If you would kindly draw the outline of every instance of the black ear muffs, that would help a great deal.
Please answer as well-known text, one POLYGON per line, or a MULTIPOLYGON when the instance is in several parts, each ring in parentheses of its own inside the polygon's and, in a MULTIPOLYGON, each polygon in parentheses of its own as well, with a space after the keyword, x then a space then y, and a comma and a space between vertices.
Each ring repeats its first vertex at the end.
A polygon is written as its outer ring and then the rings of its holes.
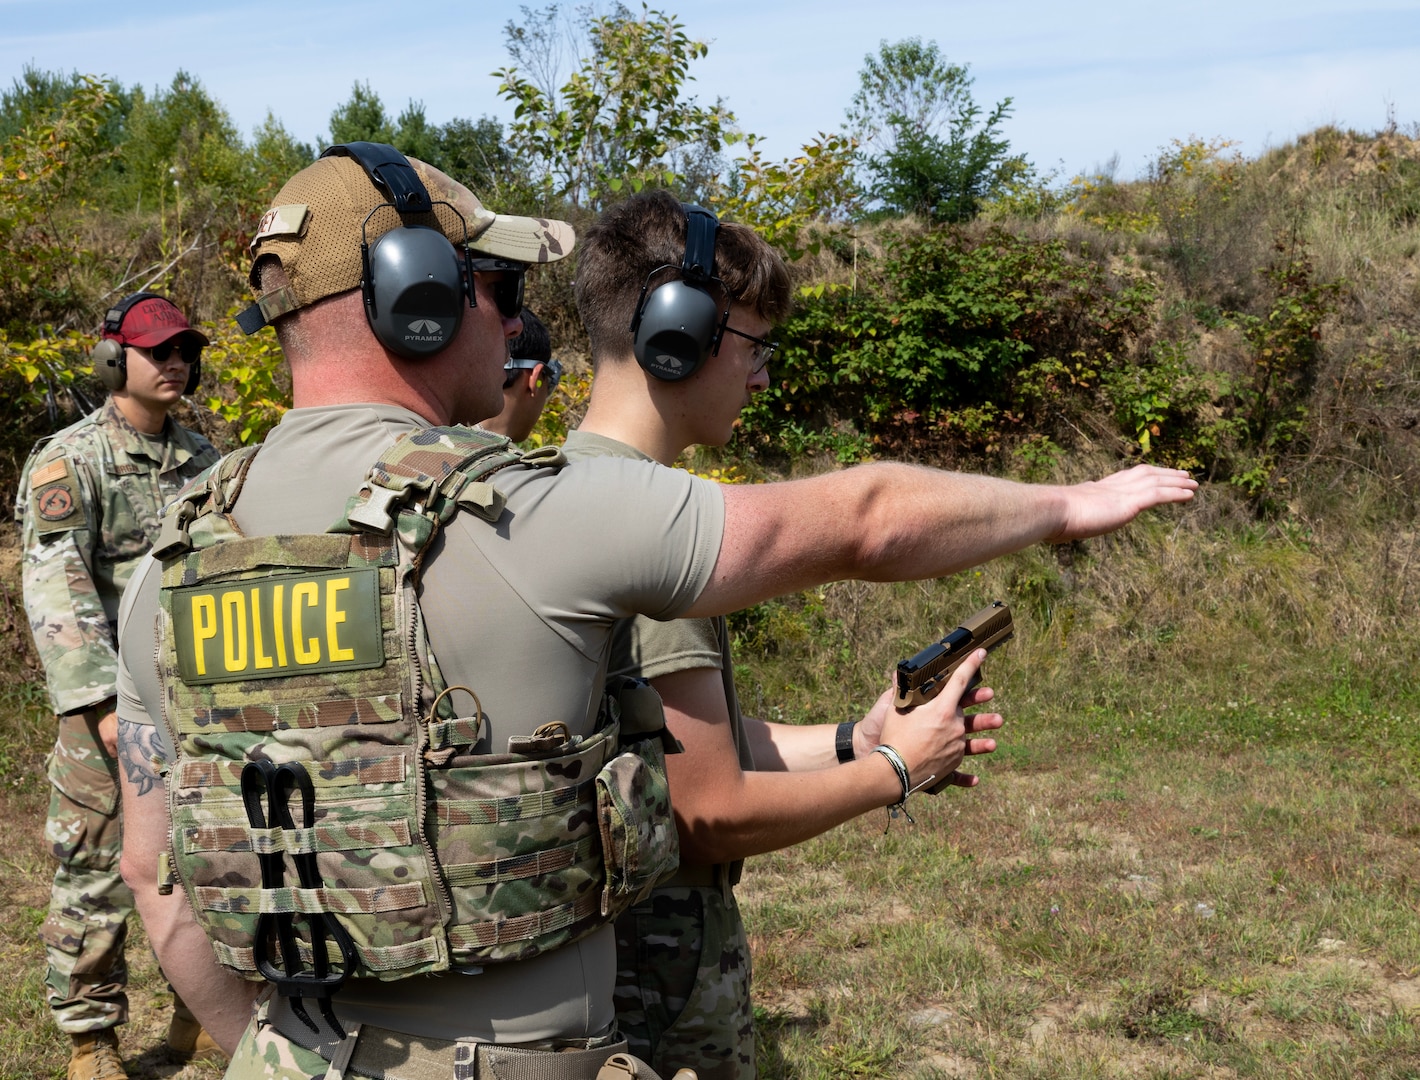
POLYGON ((376 207, 362 225, 362 293, 367 319, 373 333, 384 347, 406 359, 418 359, 438 353, 452 342, 459 329, 465 304, 471 309, 476 304, 466 222, 462 259, 444 233, 427 225, 403 224, 381 235, 371 246, 365 239, 365 227, 374 214, 388 208, 404 216, 430 213, 435 205, 445 205, 463 220, 451 203, 433 200, 406 157, 387 144, 355 142, 329 147, 321 156, 349 156, 360 164, 376 188, 390 200, 376 207))
POLYGON ((408 225, 387 232, 370 247, 366 256, 364 290, 366 314, 373 332, 384 346, 404 358, 417 359, 437 353, 449 345, 460 327, 466 294, 463 269, 449 241, 440 231, 426 226, 408 225))
POLYGON ((644 283, 631 327, 634 354, 641 367, 656 378, 666 381, 680 381, 693 375, 718 349, 729 314, 728 298, 723 312, 710 289, 711 284, 724 288, 713 274, 715 238, 719 222, 713 213, 696 205, 682 204, 687 216, 687 240, 679 277, 649 291, 650 279, 662 270, 675 267, 657 267, 644 283))

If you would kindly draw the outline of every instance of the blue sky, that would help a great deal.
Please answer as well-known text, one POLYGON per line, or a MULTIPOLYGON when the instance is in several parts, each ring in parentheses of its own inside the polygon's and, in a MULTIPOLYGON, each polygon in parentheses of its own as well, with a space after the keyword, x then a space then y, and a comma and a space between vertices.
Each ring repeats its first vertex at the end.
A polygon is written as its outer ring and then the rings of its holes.
MULTIPOLYGON (((971 65, 978 103, 988 106, 1009 95, 1016 109, 1005 130, 1013 146, 1045 170, 1059 168, 1065 176, 1093 170, 1118 154, 1120 178, 1137 176, 1162 144, 1192 135, 1233 139, 1250 156, 1327 122, 1371 132, 1385 125, 1389 107, 1404 130, 1420 119, 1420 0, 1289 0, 1155 0, 1151 3, 915 0, 789 0, 779 3, 721 0, 714 4, 658 5, 680 14, 689 34, 711 42, 709 56, 693 65, 693 91, 704 100, 722 96, 771 157, 787 155, 817 132, 840 126, 864 56, 880 42, 916 35, 936 41, 951 60, 971 65)), ((1 0, 0 78, 6 86, 25 66, 111 74, 127 84, 166 85, 180 66, 197 75, 247 135, 270 110, 299 138, 315 143, 356 80, 368 81, 395 114, 411 99, 423 101, 430 121, 511 115, 489 73, 506 63, 501 27, 518 13, 517 3, 493 2, 412 6, 356 0, 249 0, 241 4, 150 1, 140 6, 55 0, 1 0)))

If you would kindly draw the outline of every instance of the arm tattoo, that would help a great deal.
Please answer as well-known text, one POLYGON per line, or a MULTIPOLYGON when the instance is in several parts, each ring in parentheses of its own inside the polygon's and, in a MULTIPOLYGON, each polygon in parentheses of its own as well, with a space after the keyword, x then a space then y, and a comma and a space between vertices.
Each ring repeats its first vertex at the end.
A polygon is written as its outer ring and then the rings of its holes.
POLYGON ((155 788, 162 789, 163 779, 154 767, 155 760, 166 761, 166 756, 157 742, 155 726, 140 724, 120 718, 118 722, 118 758, 127 779, 139 796, 147 795, 155 788))

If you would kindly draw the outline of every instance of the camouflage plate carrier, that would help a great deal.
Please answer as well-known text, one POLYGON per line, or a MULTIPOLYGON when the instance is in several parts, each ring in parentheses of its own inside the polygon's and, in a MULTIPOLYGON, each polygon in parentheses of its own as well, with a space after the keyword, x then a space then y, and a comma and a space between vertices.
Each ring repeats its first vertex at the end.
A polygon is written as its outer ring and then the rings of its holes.
MULTIPOLYGON (((503 498, 490 479, 509 464, 556 468, 565 461, 556 447, 523 455, 502 438, 467 428, 433 428, 409 434, 384 453, 342 518, 326 534, 245 537, 230 516, 256 448, 231 455, 169 510, 153 553, 163 560, 160 655, 165 727, 175 752, 168 779, 172 829, 167 888, 175 872, 222 965, 246 978, 258 979, 257 928, 262 915, 306 919, 334 915, 354 945, 356 973, 388 980, 534 956, 584 937, 643 896, 677 863, 678 848, 664 775, 664 750, 678 748, 666 732, 654 690, 631 689, 603 708, 604 721, 592 736, 569 736, 569 724, 556 720, 510 742, 508 754, 474 754, 482 719, 476 696, 473 716, 458 715, 428 644, 415 594, 422 559, 438 529, 462 509, 492 523, 502 515, 503 498), (242 774, 250 762, 304 766, 315 790, 311 820, 254 822, 243 803, 242 774), (265 888, 261 871, 274 858, 298 865, 313 855, 320 877, 265 888)), ((311 961, 312 933, 297 931, 303 965, 311 961)), ((336 967, 352 967, 327 941, 319 947, 336 967)))

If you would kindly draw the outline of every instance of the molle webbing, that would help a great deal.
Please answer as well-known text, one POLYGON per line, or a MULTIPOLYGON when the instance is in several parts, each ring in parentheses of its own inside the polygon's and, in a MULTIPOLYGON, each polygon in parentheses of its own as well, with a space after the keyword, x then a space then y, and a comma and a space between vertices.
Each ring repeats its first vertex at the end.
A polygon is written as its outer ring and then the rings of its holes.
MULTIPOLYGON (((300 917, 334 912, 354 942, 360 973, 396 978, 531 956, 578 939, 607 921, 610 906, 597 778, 618 751, 619 725, 613 721, 593 736, 544 740, 527 754, 475 754, 481 718, 457 715, 447 694, 432 708, 443 682, 428 651, 413 589, 418 563, 437 529, 462 507, 496 521, 503 501, 485 478, 521 458, 502 438, 466 429, 431 429, 403 438, 381 458, 345 517, 324 535, 243 537, 230 515, 252 455, 222 466, 186 498, 163 565, 164 636, 158 660, 167 694, 164 720, 178 754, 169 776, 174 866, 221 963, 255 978, 254 927, 262 912, 294 915, 301 957, 311 955, 300 917), (241 798, 242 768, 258 760, 302 763, 314 789, 314 822, 254 827, 241 798), (288 871, 280 887, 262 887, 259 856, 317 856, 321 886, 302 888, 288 871)), ((559 453, 537 455, 536 464, 558 465, 559 453)))

